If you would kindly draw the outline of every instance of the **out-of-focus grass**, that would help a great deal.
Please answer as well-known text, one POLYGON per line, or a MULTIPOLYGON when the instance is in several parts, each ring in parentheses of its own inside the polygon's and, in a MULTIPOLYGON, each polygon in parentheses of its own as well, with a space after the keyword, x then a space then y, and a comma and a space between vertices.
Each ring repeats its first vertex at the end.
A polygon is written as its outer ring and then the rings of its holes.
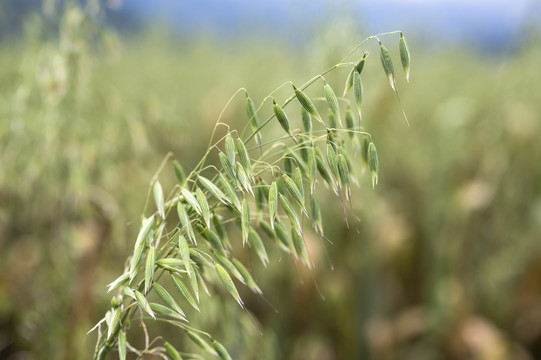
MULTIPOLYGON (((312 275, 274 254, 268 270, 254 264, 254 272, 267 297, 280 311, 277 315, 262 301, 241 290, 246 302, 265 327, 263 337, 257 336, 246 315, 240 315, 227 300, 209 299, 199 321, 217 334, 238 358, 337 359, 538 359, 541 352, 541 187, 540 102, 539 46, 528 45, 506 58, 495 59, 461 49, 443 54, 428 56, 412 38, 412 83, 406 86, 399 76, 399 86, 411 127, 405 126, 396 99, 385 80, 374 44, 364 74, 365 96, 364 125, 374 136, 380 156, 380 183, 373 192, 365 175, 351 205, 359 221, 350 214, 349 228, 343 226, 342 204, 330 195, 323 207, 326 230, 334 245, 325 245, 335 269, 331 271, 319 238, 306 239, 318 266, 312 275), (326 300, 320 298, 312 279, 316 281, 326 300)), ((326 51, 325 41, 306 52, 268 41, 221 45, 210 39, 179 43, 156 32, 109 49, 107 37, 97 55, 75 25, 59 43, 42 44, 34 37, 0 52, 0 249, 0 353, 3 358, 89 358, 95 337, 85 334, 109 303, 104 286, 122 271, 123 263, 133 245, 136 224, 146 198, 149 181, 167 152, 172 151, 187 170, 203 155, 214 123, 231 94, 245 86, 256 102, 285 81, 299 82, 335 63, 350 47, 326 51)), ((238 128, 246 121, 242 96, 225 113, 224 121, 238 128)), ((173 175, 166 172, 161 181, 167 190, 172 185, 173 175)), ((338 76, 329 78, 338 89, 344 80, 338 76)), ((64 21, 83 21, 73 12, 64 21)), ((391 38, 388 46, 399 63, 391 38)), ((360 40, 351 36, 351 47, 360 40)))

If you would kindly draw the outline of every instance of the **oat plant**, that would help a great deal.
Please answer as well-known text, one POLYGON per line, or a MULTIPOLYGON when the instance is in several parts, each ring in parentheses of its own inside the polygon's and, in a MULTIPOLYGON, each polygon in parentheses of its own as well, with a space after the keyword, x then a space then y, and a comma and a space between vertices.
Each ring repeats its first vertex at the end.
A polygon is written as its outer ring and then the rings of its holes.
POLYGON ((394 31, 365 38, 342 61, 303 84, 284 83, 256 105, 245 88, 239 89, 228 102, 222 114, 234 99, 246 101, 246 127, 241 130, 233 130, 218 117, 207 151, 199 163, 187 175, 181 164, 169 154, 152 180, 133 251, 127 260, 122 274, 108 285, 108 292, 117 291, 104 318, 93 328, 99 333, 94 358, 104 359, 114 351, 121 360, 130 352, 140 359, 149 353, 164 359, 200 358, 172 346, 166 336, 179 336, 183 334, 212 357, 231 359, 227 349, 209 334, 191 326, 183 309, 190 307, 205 312, 198 302, 203 292, 210 294, 216 286, 223 286, 241 308, 246 309, 237 287, 246 286, 257 295, 263 293, 246 266, 232 255, 234 247, 250 247, 265 267, 269 261, 266 248, 276 246, 304 266, 311 268, 315 265, 303 238, 309 227, 324 240, 325 236, 318 197, 321 192, 332 191, 342 201, 345 210, 351 200, 351 186, 358 183, 355 171, 360 158, 361 175, 367 169, 374 187, 378 181, 378 156, 373 138, 363 127, 361 120, 363 105, 362 71, 369 55, 367 51, 354 62, 349 61, 370 40, 378 40, 382 67, 393 91, 398 95, 392 59, 379 37, 400 34, 399 51, 403 70, 409 80, 409 53, 402 32, 394 31), (152 340, 145 324, 152 321, 166 322, 179 328, 179 334, 161 334, 152 340), (129 343, 130 323, 137 323, 145 332, 145 347, 138 349, 129 343), (172 166, 178 181, 174 188, 164 190, 158 177, 167 165, 172 166), (324 78, 330 73, 341 68, 351 68, 339 89, 324 78), (290 95, 284 102, 273 96, 282 87, 289 87, 290 95), (283 136, 271 136, 271 127, 281 128, 283 136), (218 129, 226 129, 223 137, 216 140, 218 129), (297 111, 290 110, 293 102, 298 102, 297 111))

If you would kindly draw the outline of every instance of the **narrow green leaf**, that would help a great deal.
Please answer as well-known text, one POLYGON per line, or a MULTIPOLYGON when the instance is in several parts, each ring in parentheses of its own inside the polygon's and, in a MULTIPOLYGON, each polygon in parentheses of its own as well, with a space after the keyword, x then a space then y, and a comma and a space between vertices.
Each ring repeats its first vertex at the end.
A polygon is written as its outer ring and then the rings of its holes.
POLYGON ((134 290, 135 297, 141 308, 146 312, 153 318, 156 319, 156 318, 147 300, 144 295, 140 292, 136 290, 134 290))
POLYGON ((192 295, 182 280, 177 276, 173 274, 171 276, 174 283, 176 287, 183 297, 189 302, 192 307, 198 311, 200 311, 198 306, 192 295))
POLYGON ((150 287, 154 275, 155 263, 155 248, 152 246, 150 246, 147 256, 145 268, 145 293, 147 293, 150 287))
POLYGON ((197 244, 196 238, 192 227, 191 222, 185 209, 183 204, 179 201, 177 204, 177 211, 180 222, 182 227, 185 231, 192 243, 197 244))
POLYGON ((244 309, 244 305, 236 288, 230 276, 226 270, 219 264, 215 264, 215 268, 218 275, 221 281, 226 289, 234 299, 238 302, 242 309, 243 307, 244 309))
POLYGON ((153 187, 153 191, 154 199, 159 214, 162 219, 165 219, 165 210, 164 197, 162 188, 160 183, 157 179, 154 183, 153 187))
POLYGON ((250 211, 248 202, 246 198, 243 199, 241 214, 241 228, 243 245, 245 244, 248 238, 248 235, 250 227, 250 211))

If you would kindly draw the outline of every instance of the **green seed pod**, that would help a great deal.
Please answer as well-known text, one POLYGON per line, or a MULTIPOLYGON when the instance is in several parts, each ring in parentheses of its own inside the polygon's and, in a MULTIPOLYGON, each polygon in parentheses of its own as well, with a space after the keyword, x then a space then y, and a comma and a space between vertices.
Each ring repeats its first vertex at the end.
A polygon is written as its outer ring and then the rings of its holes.
POLYGON ((164 341, 164 347, 167 353, 172 360, 183 360, 181 356, 177 350, 169 343, 166 341, 164 341))
POLYGON ((202 176, 198 175, 199 182, 204 186, 206 190, 207 190, 215 197, 222 202, 227 205, 230 205, 231 203, 229 199, 226 196, 213 182, 202 176))
POLYGON ((141 309, 142 309, 147 313, 154 319, 156 319, 156 318, 147 300, 144 295, 140 292, 136 290, 133 290, 134 294, 137 301, 141 309))
POLYGON ((189 302, 192 307, 198 311, 200 311, 195 300, 184 283, 179 277, 175 275, 171 275, 174 284, 177 289, 185 299, 189 302))
POLYGON ((253 191, 248 177, 244 169, 241 164, 237 161, 236 166, 237 178, 241 185, 244 190, 252 194, 253 196, 253 191))
POLYGON ((197 334, 189 330, 185 330, 185 331, 188 336, 192 341, 193 342, 202 349, 212 354, 217 356, 218 355, 216 351, 201 337, 197 334))
POLYGON ((181 193, 181 194, 189 205, 200 215, 202 215, 202 210, 196 198, 191 191, 190 191, 186 188, 182 188, 181 193))
POLYGON ((251 126, 253 132, 256 133, 256 141, 259 145, 261 142, 261 134, 259 130, 260 124, 259 119, 257 113, 256 107, 254 103, 250 97, 246 94, 246 109, 247 113, 251 126))
POLYGON ((335 129, 337 128, 337 124, 335 116, 331 111, 329 111, 328 118, 328 125, 330 129, 335 129))
POLYGON ((121 311, 120 307, 117 307, 111 310, 113 311, 109 313, 112 314, 108 323, 108 330, 107 339, 111 339, 111 338, 114 333, 116 329, 120 319, 121 311))
POLYGON ((155 181, 153 186, 153 190, 154 200, 159 214, 162 219, 165 219, 165 208, 163 191, 159 181, 155 181))
POLYGON ((153 302, 149 303, 150 309, 154 312, 163 315, 175 318, 179 320, 186 321, 187 323, 187 319, 183 316, 166 306, 158 303, 151 303, 153 302))
POLYGON ((197 186, 196 193, 196 197, 197 203, 198 203, 201 210, 201 216, 202 216, 207 227, 210 227, 210 210, 208 202, 202 190, 198 187, 197 186))
POLYGON ((266 235, 271 239, 275 239, 276 237, 276 233, 275 235, 274 231, 269 223, 263 220, 260 220, 259 223, 260 228, 261 228, 266 235))
POLYGON ((282 176, 285 186, 287 190, 299 205, 299 206, 304 207, 304 197, 303 195, 295 183, 288 175, 284 174, 282 176))
POLYGON ((321 214, 319 203, 315 194, 311 194, 311 214, 313 222, 317 232, 322 235, 323 235, 322 219, 321 214))
POLYGON ((355 123, 353 113, 350 106, 348 105, 346 109, 345 120, 347 129, 351 131, 348 133, 350 138, 353 138, 355 134, 356 133, 352 132, 357 130, 355 123))
MULTIPOLYGON (((118 340, 118 346, 119 360, 125 360, 126 358, 127 351, 126 348, 127 348, 126 343, 126 338, 125 334, 123 330, 121 330, 119 331, 118 340)), ((178 359, 174 359, 172 360, 176 360, 178 359)))
POLYGON ((273 109, 276 117, 282 128, 289 134, 290 134, 290 130, 289 121, 286 114, 285 113, 281 107, 273 100, 273 109))
POLYGON ((152 246, 150 246, 147 255, 146 263, 145 268, 145 293, 147 293, 150 287, 154 275, 155 263, 155 248, 152 246))
POLYGON ((185 317, 185 315, 183 311, 177 303, 169 292, 159 284, 155 282, 151 285, 154 290, 163 301, 171 308, 179 314, 185 317))
POLYGON ((394 74, 394 69, 392 61, 389 52, 381 42, 379 42, 380 48, 380 57, 383 68, 388 79, 393 90, 396 91, 395 85, 394 74))
POLYGON ((332 143, 327 143, 327 160, 335 179, 340 179, 338 164, 338 158, 337 153, 335 148, 332 143))
POLYGON ((236 152, 235 143, 231 134, 232 133, 228 133, 225 138, 225 153, 231 166, 234 167, 236 162, 236 152))
POLYGON ((257 213, 260 214, 262 213, 265 201, 265 193, 263 189, 262 180, 258 177, 256 185, 254 189, 255 206, 256 206, 257 213))
POLYGON ((243 245, 247 242, 249 230, 251 228, 250 223, 250 211, 248 202, 246 198, 243 199, 241 214, 241 223, 242 237, 243 245))
POLYGON ((260 259, 264 266, 266 266, 269 262, 267 253, 261 238, 257 232, 251 227, 250 226, 248 238, 248 242, 249 242, 251 247, 256 251, 256 253, 260 259))
POLYGON ((295 227, 295 231, 301 235, 302 235, 302 229, 300 221, 293 207, 287 198, 281 194, 279 194, 281 204, 292 225, 295 227))
POLYGON ((243 278, 244 279, 244 283, 254 292, 260 294, 262 294, 262 292, 255 281, 250 273, 246 268, 241 262, 234 258, 231 260, 234 265, 243 278))
POLYGON ((333 90, 329 84, 325 81, 324 84, 324 94, 330 110, 333 115, 340 125, 342 126, 342 124, 341 120, 338 100, 333 90))
POLYGON ((370 141, 368 136, 364 136, 362 144, 362 167, 363 171, 365 170, 368 165, 368 153, 370 141))
POLYGON ((407 44, 402 32, 401 31, 400 36, 399 47, 402 66, 406 77, 407 82, 409 82, 410 64, 410 54, 408 49, 407 44))
POLYGON ((295 170, 295 174, 294 178, 295 184, 300 192, 303 196, 303 204, 304 202, 304 190, 303 175, 301 169, 297 167, 295 170))
POLYGON ((224 346, 215 340, 213 339, 211 339, 211 343, 221 360, 232 360, 231 356, 229 354, 224 346))
POLYGON ((301 116, 305 132, 309 133, 310 135, 312 132, 312 121, 311 116, 307 110, 303 107, 301 107, 301 116))
POLYGON ((242 309, 243 307, 244 309, 244 305, 236 288, 228 272, 219 264, 215 264, 215 268, 218 275, 221 281, 226 289, 234 299, 238 302, 242 309))
POLYGON ((299 151, 301 155, 303 162, 307 162, 308 160, 308 145, 306 141, 304 136, 299 135, 298 137, 299 151))
POLYGON ((334 189, 336 189, 335 185, 334 180, 326 167, 324 162, 322 153, 319 147, 315 146, 316 160, 317 169, 319 173, 325 182, 334 189))
POLYGON ((351 88, 353 81, 352 77, 354 72, 357 71, 360 75, 362 71, 365 63, 365 61, 368 55, 368 52, 365 52, 364 54, 357 64, 353 67, 348 75, 343 95, 344 96, 346 95, 348 90, 351 88))
POLYGON ((355 102, 357 108, 359 113, 359 117, 363 116, 362 115, 362 106, 363 90, 361 78, 359 73, 355 72, 354 71, 353 80, 353 86, 355 102))
POLYGON ((372 184, 374 188, 378 181, 379 166, 377 153, 375 145, 373 142, 370 142, 368 149, 368 163, 369 169, 371 173, 372 183, 372 184))
POLYGON ((245 170, 250 179, 254 179, 251 177, 253 172, 251 162, 246 148, 244 144, 241 140, 242 139, 237 139, 237 151, 239 158, 240 162, 245 170))
POLYGON ((284 172, 289 175, 291 176, 292 175, 293 167, 293 162, 290 156, 289 157, 289 153, 288 153, 284 156, 283 160, 284 164, 284 172))
POLYGON ((231 166, 231 165, 228 158, 223 152, 219 151, 219 159, 225 172, 233 183, 234 184, 236 185, 236 176, 235 169, 236 171, 235 165, 231 166))
POLYGON ((137 273, 139 262, 141 261, 143 253, 146 247, 146 240, 155 221, 154 214, 152 216, 143 220, 141 229, 139 233, 134 247, 134 251, 130 262, 129 277, 131 282, 137 273))
POLYGON ((310 149, 309 153, 308 166, 308 173, 310 185, 310 192, 313 193, 315 189, 315 185, 317 173, 317 164, 315 146, 314 144, 310 149))
POLYGON ((344 156, 340 153, 338 155, 338 165, 340 177, 342 184, 346 187, 348 187, 350 183, 350 177, 349 168, 347 164, 347 162, 344 156))
POLYGON ((192 227, 191 222, 185 209, 183 204, 179 201, 177 204, 177 211, 180 222, 182 227, 192 242, 192 243, 197 244, 196 238, 192 227))
POLYGON ((291 231, 291 236, 294 247, 297 255, 308 268, 310 268, 311 267, 303 237, 300 235, 292 228, 291 231))
POLYGON ((173 165, 176 177, 181 185, 184 184, 185 180, 186 180, 185 173, 182 167, 178 161, 177 160, 173 160, 173 165))
POLYGON ((219 174, 219 176, 220 182, 225 193, 233 206, 233 209, 237 211, 240 215, 241 209, 241 204, 237 194, 234 190, 231 185, 222 174, 219 174))
POLYGON ((322 121, 321 117, 318 112, 315 106, 305 93, 298 89, 293 85, 294 92, 297 99, 303 108, 312 116, 321 121, 322 121))
POLYGON ((288 233, 284 224, 281 220, 277 219, 276 220, 275 229, 276 238, 278 239, 279 243, 284 250, 288 252, 291 252, 292 248, 292 246, 288 233))
POLYGON ((269 206, 269 210, 270 222, 272 228, 274 229, 274 219, 275 221, 278 205, 278 189, 276 180, 274 180, 270 185, 268 202, 269 206))
POLYGON ((224 248, 221 240, 217 234, 213 231, 212 230, 207 228, 203 228, 202 231, 203 236, 220 254, 224 254, 224 248))
POLYGON ((184 264, 186 271, 189 272, 189 269, 191 265, 190 260, 190 251, 189 246, 185 237, 181 235, 179 235, 179 253, 184 264))

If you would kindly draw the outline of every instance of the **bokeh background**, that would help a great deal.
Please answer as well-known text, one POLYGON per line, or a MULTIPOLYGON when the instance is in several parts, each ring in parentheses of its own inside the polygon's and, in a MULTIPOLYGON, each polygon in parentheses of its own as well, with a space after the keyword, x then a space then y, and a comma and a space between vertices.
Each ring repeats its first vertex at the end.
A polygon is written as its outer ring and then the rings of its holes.
MULTIPOLYGON (((324 227, 333 244, 326 247, 333 271, 318 238, 307 239, 317 265, 311 273, 274 250, 268 269, 253 261, 254 275, 278 314, 265 301, 240 290, 263 330, 263 336, 228 297, 206 299, 201 314, 193 315, 193 323, 216 335, 237 359, 398 359, 504 359, 541 360, 541 2, 534 0, 496 1, 286 1, 100 1, 10 0, 0 2, 0 359, 90 359, 97 336, 85 333, 103 316, 111 300, 105 286, 120 274, 133 245, 150 180, 169 151, 189 170, 203 155, 214 123, 232 93, 244 86, 256 102, 288 79, 299 84, 335 64, 367 35, 401 29, 407 38, 412 56, 411 82, 407 85, 400 75, 397 83, 411 124, 408 128, 379 63, 376 41, 365 46, 371 55, 363 73, 365 92, 364 126, 374 135, 380 159, 380 182, 374 191, 366 174, 355 189, 349 228, 345 226, 341 202, 331 195, 324 197, 324 227)), ((241 128, 246 122, 242 97, 226 111, 224 121, 241 128)), ((151 331, 166 334, 181 348, 197 352, 176 329, 156 326, 151 331)), ((398 68, 398 37, 382 37, 398 68)), ((159 176, 166 190, 173 185, 174 173, 169 169, 159 176)), ((344 70, 331 79, 339 90, 348 70, 344 70)))

